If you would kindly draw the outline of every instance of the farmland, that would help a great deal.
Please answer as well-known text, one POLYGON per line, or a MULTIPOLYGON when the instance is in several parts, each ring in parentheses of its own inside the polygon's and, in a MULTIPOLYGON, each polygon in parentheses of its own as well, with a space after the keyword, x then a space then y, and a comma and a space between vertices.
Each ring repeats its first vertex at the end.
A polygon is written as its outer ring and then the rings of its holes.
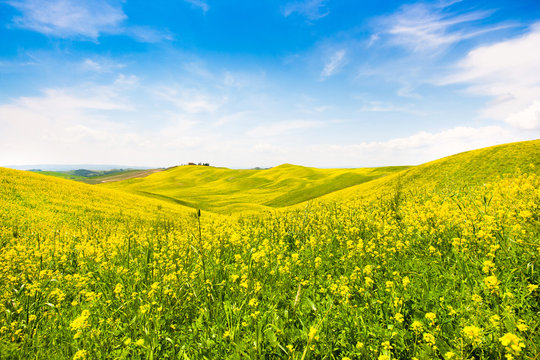
POLYGON ((537 269, 540 252, 540 140, 474 150, 415 167, 358 169, 313 169, 286 164, 269 170, 234 170, 203 167, 179 167, 143 177, 95 186, 33 173, 0 168, 0 358, 96 359, 101 358, 179 359, 254 358, 300 359, 535 359, 540 352, 540 276, 537 269))

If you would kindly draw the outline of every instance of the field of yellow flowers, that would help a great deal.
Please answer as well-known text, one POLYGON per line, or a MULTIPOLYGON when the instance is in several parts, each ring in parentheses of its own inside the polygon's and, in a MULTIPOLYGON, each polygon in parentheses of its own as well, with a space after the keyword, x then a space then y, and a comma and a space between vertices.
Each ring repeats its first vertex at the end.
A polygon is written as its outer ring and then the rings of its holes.
POLYGON ((68 181, 0 168, 0 359, 219 359, 223 358, 310 359, 538 359, 540 352, 540 280, 538 259, 540 254, 540 177, 534 167, 479 186, 438 191, 402 191, 399 187, 374 199, 313 202, 299 208, 248 215, 225 216, 196 211, 160 201, 68 181))

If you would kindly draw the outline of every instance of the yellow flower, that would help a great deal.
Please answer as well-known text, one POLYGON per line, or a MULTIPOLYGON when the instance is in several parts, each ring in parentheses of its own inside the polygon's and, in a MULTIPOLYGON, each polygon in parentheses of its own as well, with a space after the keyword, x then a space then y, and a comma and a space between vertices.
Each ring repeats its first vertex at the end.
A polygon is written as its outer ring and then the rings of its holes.
POLYGON ((482 329, 478 327, 474 326, 467 326, 463 328, 463 333, 468 337, 471 342, 475 345, 479 344, 482 340, 481 338, 482 334, 482 329))
POLYGON ((423 336, 424 341, 429 345, 431 346, 435 345, 436 341, 435 337, 432 334, 428 333, 424 333, 423 336))
POLYGON ((416 333, 419 334, 423 329, 423 324, 420 322, 416 320, 414 321, 413 321, 411 325, 411 329, 416 333))
POLYGON ((85 350, 78 350, 75 354, 74 353, 73 360, 82 360, 86 359, 87 355, 87 351, 85 350))
POLYGON ((309 340, 312 340, 315 336, 317 332, 317 328, 315 327, 310 327, 310 330, 308 336, 309 340))
POLYGON ((406 288, 410 283, 410 281, 409 277, 405 276, 402 280, 403 287, 406 288))
POLYGON ((115 286, 114 292, 118 297, 123 291, 123 285, 120 283, 119 283, 115 286))
POLYGON ((531 293, 537 290, 539 286, 535 284, 530 284, 526 286, 530 293, 531 293))
POLYGON ((505 335, 500 338, 499 339, 499 340, 503 346, 504 346, 507 351, 512 352, 516 354, 520 352, 523 347, 524 349, 525 345, 521 341, 519 337, 514 334, 510 333, 506 333, 505 335))
POLYGON ((379 356, 378 359, 379 360, 389 360, 391 359, 390 356, 383 354, 379 356))
POLYGON ((524 320, 520 320, 522 319, 518 320, 518 323, 517 328, 520 332, 524 332, 528 330, 529 327, 524 323, 524 320))
POLYGON ((445 358, 451 360, 449 359, 453 359, 456 355, 454 352, 450 351, 445 353, 445 358))
POLYGON ((434 325, 434 324, 436 321, 436 314, 432 312, 429 312, 425 314, 425 318, 430 321, 430 325, 434 325))
POLYGON ((501 319, 500 316, 496 315, 494 315, 490 317, 490 321, 492 325, 492 326, 497 327, 498 327, 501 319))
POLYGON ((482 271, 487 274, 493 272, 496 268, 494 263, 490 260, 485 260, 483 264, 483 268, 482 271))
POLYGON ((499 282, 496 276, 494 274, 493 276, 489 276, 485 278, 484 279, 484 283, 489 290, 493 293, 497 291, 499 288, 499 282))
POLYGON ((138 339, 135 343, 135 345, 140 346, 142 347, 144 344, 144 339, 140 338, 142 339, 138 339))
POLYGON ((87 310, 83 310, 80 316, 75 319, 71 322, 71 329, 74 330, 80 330, 85 328, 89 326, 88 325, 87 321, 91 313, 87 310))
POLYGON ((481 296, 477 294, 473 294, 475 295, 472 295, 471 300, 476 303, 481 303, 483 300, 481 296))
POLYGON ((373 267, 372 265, 366 265, 363 270, 364 274, 368 276, 372 273, 373 267))
POLYGON ((400 313, 396 313, 394 316, 394 318, 397 322, 402 323, 404 320, 404 316, 400 313))

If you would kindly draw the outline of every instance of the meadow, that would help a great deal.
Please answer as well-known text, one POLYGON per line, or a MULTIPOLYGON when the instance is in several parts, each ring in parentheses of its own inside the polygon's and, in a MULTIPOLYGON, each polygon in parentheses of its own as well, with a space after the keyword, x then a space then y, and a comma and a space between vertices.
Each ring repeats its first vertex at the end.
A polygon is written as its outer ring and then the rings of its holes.
POLYGON ((106 185, 91 185, 0 167, 0 359, 219 359, 259 358, 270 359, 537 359, 540 352, 540 297, 538 263, 540 251, 540 140, 481 149, 409 168, 321 170, 287 165, 274 169, 240 172, 204 167, 182 167, 106 185), (192 189, 205 188, 190 198, 179 182, 192 189), (180 171, 198 172, 198 176, 179 176, 180 171), (203 196, 209 187, 220 190, 203 196))

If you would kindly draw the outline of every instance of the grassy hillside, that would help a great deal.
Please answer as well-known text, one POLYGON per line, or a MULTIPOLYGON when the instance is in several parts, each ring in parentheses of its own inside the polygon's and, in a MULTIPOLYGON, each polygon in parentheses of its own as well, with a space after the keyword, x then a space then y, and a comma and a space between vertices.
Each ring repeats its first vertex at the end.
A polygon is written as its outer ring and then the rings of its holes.
POLYGON ((118 181, 127 179, 147 176, 156 172, 162 171, 164 169, 150 169, 146 170, 126 169, 97 170, 77 169, 79 170, 59 171, 52 171, 32 170, 30 171, 44 175, 57 177, 65 179, 78 181, 90 184, 95 184, 114 181, 118 181))
POLYGON ((318 200, 325 201, 343 201, 357 198, 374 199, 387 196, 394 196, 396 192, 405 193, 411 193, 437 191, 454 191, 462 190, 495 180, 506 174, 514 174, 518 171, 540 174, 540 140, 529 141, 506 144, 469 151, 440 159, 395 173, 383 178, 377 179, 323 196, 318 200))
POLYGON ((32 172, 37 173, 43 175, 51 176, 66 179, 68 180, 83 181, 87 179, 85 176, 77 175, 72 171, 53 171, 33 170, 29 170, 32 172))
MULTIPOLYGON (((287 209, 255 215, 223 216, 204 213, 200 218, 180 205, 117 191, 19 171, 0 168, 0 359, 31 359, 305 359, 534 359, 540 351, 540 275, 536 266, 540 257, 540 177, 530 173, 497 180, 486 186, 471 185, 468 192, 453 194, 442 192, 404 192, 398 210, 390 201, 341 201, 314 204, 308 209, 287 209)), ((291 170, 317 179, 319 172, 286 165, 274 172, 276 183, 288 181, 291 170)), ((216 173, 208 172, 208 178, 217 181, 216 173)))
POLYGON ((146 198, 67 180, 25 171, 0 168, 0 197, 1 201, 0 212, 4 229, 9 225, 22 229, 35 229, 55 231, 65 228, 75 232, 82 223, 95 222, 100 218, 104 221, 127 222, 135 219, 139 220, 152 221, 160 217, 167 218, 175 218, 184 216, 192 210, 165 202, 146 198))
POLYGON ((286 164, 265 170, 236 170, 203 166, 183 166, 177 167, 145 177, 104 184, 104 187, 121 190, 169 201, 184 205, 207 210, 228 213, 245 210, 262 210, 283 207, 311 199, 351 186, 369 181, 402 170, 408 167, 390 167, 355 169, 319 169, 286 164))

